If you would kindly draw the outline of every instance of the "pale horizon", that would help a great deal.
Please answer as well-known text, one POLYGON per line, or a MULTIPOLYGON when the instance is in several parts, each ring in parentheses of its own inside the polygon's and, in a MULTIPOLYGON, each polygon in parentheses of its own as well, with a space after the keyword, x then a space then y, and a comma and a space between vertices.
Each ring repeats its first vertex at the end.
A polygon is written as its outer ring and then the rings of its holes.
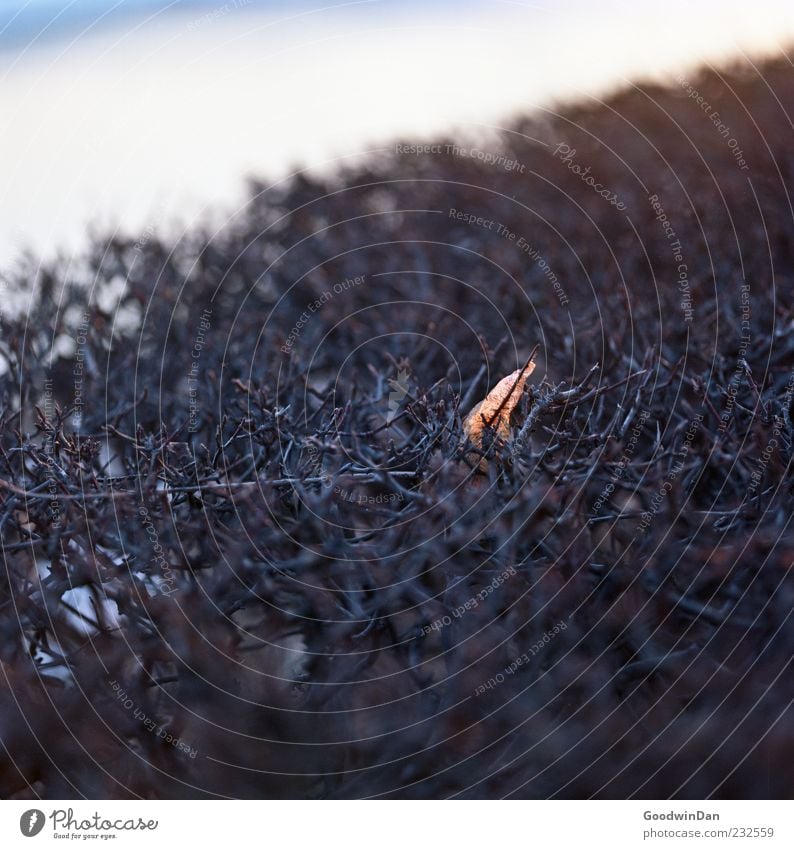
POLYGON ((581 97, 603 97, 637 79, 667 80, 702 65, 780 54, 794 33, 794 8, 784 3, 728 4, 609 4, 469 3, 452 13, 448 4, 349 3, 286 12, 261 4, 232 0, 224 5, 200 4, 169 12, 156 3, 148 15, 131 11, 119 24, 100 26, 90 19, 80 28, 3 46, 0 126, 4 141, 4 167, 0 190, 0 268, 8 268, 27 250, 44 259, 83 250, 88 228, 101 231, 174 231, 200 218, 218 225, 245 200, 245 178, 250 175, 277 182, 299 167, 325 169, 391 146, 399 139, 427 139, 439 135, 467 137, 498 127, 517 115, 581 97))

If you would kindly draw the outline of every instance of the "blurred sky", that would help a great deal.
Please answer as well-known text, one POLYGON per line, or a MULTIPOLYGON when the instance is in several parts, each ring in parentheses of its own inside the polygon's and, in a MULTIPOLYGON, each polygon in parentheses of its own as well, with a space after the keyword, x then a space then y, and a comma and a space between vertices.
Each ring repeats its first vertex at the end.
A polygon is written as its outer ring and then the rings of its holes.
POLYGON ((495 125, 517 112, 579 94, 602 95, 629 78, 658 76, 735 55, 780 53, 794 38, 794 0, 720 0, 511 2, 451 0, 367 0, 329 4, 303 2, 117 0, 113 3, 96 0, 0 0, 0 268, 8 267, 27 247, 46 257, 80 249, 88 225, 133 233, 148 227, 168 231, 197 217, 217 221, 242 201, 246 172, 278 179, 297 167, 333 167, 333 161, 385 146, 393 137, 420 138, 440 131, 470 133, 495 125))

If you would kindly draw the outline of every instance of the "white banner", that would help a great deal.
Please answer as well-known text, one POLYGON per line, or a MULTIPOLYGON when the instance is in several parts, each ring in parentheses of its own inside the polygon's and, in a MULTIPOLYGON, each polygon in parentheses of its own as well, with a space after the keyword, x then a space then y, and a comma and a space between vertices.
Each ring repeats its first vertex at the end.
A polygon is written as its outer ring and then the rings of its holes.
POLYGON ((476 801, 459 804, 426 801, 318 802, 292 801, 113 801, 27 802, 5 802, 0 805, 0 844, 4 847, 33 847, 68 842, 171 849, 188 846, 248 846, 253 839, 261 846, 334 847, 385 849, 444 846, 459 849, 498 849, 516 846, 606 847, 673 846, 787 847, 794 847, 794 805, 789 802, 746 801, 712 802, 476 801))

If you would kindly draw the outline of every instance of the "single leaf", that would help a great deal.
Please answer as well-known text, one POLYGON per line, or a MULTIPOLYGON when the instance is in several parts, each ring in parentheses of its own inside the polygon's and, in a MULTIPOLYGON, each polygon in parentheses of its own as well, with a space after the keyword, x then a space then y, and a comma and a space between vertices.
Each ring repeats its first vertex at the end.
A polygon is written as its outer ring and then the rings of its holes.
MULTIPOLYGON (((526 365, 500 380, 480 403, 476 404, 463 421, 464 432, 469 441, 482 450, 484 436, 491 431, 504 441, 510 436, 511 430, 510 419, 522 395, 528 378, 535 369, 534 350, 526 365)), ((487 471, 487 461, 470 451, 465 457, 472 463, 477 463, 480 471, 487 471)))

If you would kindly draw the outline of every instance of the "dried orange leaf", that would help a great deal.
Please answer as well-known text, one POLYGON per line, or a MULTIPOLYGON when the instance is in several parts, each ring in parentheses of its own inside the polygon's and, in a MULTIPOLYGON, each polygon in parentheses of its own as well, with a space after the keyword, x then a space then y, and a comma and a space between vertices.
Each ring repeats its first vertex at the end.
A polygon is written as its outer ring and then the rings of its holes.
MULTIPOLYGON (((463 421, 464 433, 472 443, 479 448, 483 448, 483 437, 490 430, 503 440, 510 436, 510 418, 523 393, 527 379, 535 369, 534 351, 526 365, 500 380, 481 402, 472 409, 463 421)), ((487 468, 486 459, 479 459, 479 469, 484 472, 487 468)), ((472 462, 477 462, 477 455, 472 452, 466 457, 472 462)))

